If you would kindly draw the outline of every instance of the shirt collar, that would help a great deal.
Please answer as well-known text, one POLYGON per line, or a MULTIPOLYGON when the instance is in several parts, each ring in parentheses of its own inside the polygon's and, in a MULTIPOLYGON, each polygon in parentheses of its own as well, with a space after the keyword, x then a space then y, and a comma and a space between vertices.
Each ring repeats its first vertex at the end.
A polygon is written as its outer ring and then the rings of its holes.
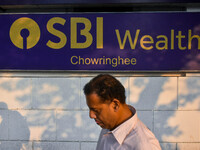
POLYGON ((129 105, 129 109, 133 112, 134 115, 126 121, 120 125, 115 129, 112 131, 111 131, 114 136, 120 145, 121 145, 126 137, 132 130, 135 126, 137 122, 137 114, 135 108, 134 108, 130 106, 129 105))

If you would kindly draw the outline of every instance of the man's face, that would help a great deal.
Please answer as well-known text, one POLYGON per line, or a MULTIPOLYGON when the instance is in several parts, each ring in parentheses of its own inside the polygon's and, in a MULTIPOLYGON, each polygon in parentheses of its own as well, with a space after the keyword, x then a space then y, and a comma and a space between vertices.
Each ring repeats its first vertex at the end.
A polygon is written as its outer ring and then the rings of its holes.
POLYGON ((103 103, 101 100, 101 98, 95 93, 91 93, 93 94, 86 95, 87 104, 89 108, 89 115, 91 119, 94 119, 97 124, 103 128, 107 129, 111 129, 110 130, 114 128, 116 121, 115 116, 115 112, 112 105, 112 102, 107 102, 103 103))

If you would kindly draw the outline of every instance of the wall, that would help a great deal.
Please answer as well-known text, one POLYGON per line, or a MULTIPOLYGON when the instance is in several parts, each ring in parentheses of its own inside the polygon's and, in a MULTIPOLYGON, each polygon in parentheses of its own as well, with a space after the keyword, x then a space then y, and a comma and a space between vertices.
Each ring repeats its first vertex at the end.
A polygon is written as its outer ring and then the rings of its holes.
MULTIPOLYGON (((82 89, 85 83, 89 81, 93 75, 89 74, 70 74, 52 75, 51 73, 39 74, 24 73, 23 75, 16 73, 12 74, 2 73, 0 79, 0 150, 67 150, 94 150, 100 129, 93 120, 89 119, 88 111, 82 89)), ((163 150, 200 150, 200 74, 189 74, 185 77, 178 77, 174 76, 168 77, 145 77, 135 77, 130 74, 117 74, 117 78, 121 81, 126 88, 127 103, 133 105, 137 109, 140 119, 153 131, 160 142, 163 150)))

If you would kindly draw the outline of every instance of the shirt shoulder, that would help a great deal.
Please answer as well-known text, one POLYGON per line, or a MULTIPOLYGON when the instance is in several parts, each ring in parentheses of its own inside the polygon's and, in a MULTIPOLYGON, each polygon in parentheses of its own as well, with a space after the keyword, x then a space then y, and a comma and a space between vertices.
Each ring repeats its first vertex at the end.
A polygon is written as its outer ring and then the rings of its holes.
POLYGON ((136 127, 134 128, 126 138, 125 141, 126 144, 131 143, 133 143, 132 141, 134 141, 134 144, 131 146, 136 147, 137 147, 136 150, 137 148, 141 149, 156 150, 161 150, 161 148, 159 142, 151 130, 147 128, 147 126, 142 123, 144 122, 142 122, 138 119, 136 127))

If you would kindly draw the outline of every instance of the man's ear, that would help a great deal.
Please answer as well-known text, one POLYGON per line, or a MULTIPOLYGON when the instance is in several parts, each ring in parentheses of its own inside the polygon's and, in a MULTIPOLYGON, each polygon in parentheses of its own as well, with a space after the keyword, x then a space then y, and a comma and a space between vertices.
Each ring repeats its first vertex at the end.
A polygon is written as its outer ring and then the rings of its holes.
POLYGON ((112 104, 112 106, 115 112, 117 112, 119 109, 120 105, 120 101, 117 99, 113 99, 112 104))

